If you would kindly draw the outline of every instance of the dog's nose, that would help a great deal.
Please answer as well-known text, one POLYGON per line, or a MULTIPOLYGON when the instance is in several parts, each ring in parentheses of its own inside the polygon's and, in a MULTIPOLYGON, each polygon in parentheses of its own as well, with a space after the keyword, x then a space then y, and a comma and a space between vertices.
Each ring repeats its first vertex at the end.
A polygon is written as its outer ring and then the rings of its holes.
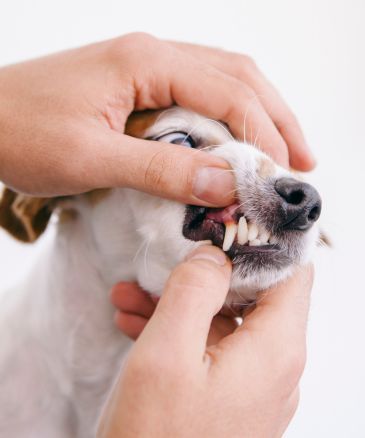
POLYGON ((275 183, 275 190, 280 195, 281 207, 284 213, 282 222, 280 225, 280 229, 291 230, 308 230, 313 224, 319 218, 321 210, 321 199, 315 188, 308 184, 298 181, 293 178, 280 178, 275 183))

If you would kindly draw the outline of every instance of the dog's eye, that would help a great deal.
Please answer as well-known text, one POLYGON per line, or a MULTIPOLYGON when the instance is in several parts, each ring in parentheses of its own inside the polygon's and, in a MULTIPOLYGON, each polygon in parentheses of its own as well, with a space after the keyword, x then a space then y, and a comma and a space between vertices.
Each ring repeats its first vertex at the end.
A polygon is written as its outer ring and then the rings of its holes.
POLYGON ((165 134, 156 138, 157 141, 161 141, 169 143, 181 145, 193 148, 197 147, 196 146, 196 144, 194 140, 191 136, 184 132, 174 132, 166 134, 165 134))

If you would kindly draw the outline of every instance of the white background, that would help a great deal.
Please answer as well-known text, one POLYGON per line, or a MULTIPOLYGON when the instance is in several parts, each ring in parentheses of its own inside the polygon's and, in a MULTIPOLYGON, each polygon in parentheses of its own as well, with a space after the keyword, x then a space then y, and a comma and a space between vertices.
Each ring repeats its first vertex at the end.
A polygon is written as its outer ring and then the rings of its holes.
MULTIPOLYGON (((302 397, 298 412, 287 433, 286 437, 365 437, 365 346, 365 303, 363 278, 364 262, 364 196, 363 173, 364 163, 363 114, 365 66, 364 61, 365 37, 365 3, 361 0, 321 0, 189 1, 179 2, 158 0, 132 1, 95 1, 3 0, 0 7, 0 64, 5 64, 137 30, 149 32, 161 37, 178 39, 218 46, 252 55, 260 66, 280 90, 295 111, 320 164, 310 179, 321 191, 324 206, 323 223, 335 243, 333 250, 320 250, 316 258, 317 274, 313 295, 309 325, 308 362, 302 383, 302 397)), ((1 287, 17 281, 32 262, 43 241, 36 248, 20 246, 0 232, 0 262, 1 287)))

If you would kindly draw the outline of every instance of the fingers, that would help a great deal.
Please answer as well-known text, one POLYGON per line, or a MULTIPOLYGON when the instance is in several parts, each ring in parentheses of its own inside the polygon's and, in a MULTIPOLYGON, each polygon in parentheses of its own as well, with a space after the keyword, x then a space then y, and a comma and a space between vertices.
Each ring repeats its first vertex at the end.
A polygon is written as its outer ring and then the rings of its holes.
POLYGON ((215 345, 225 337, 229 335, 238 327, 238 323, 236 319, 231 316, 229 317, 225 316, 220 313, 214 317, 211 326, 207 342, 207 346, 215 345))
MULTIPOLYGON (((276 93, 271 98, 261 98, 261 93, 266 95, 273 90, 258 74, 245 75, 250 78, 250 85, 232 67, 228 68, 229 61, 219 61, 215 54, 211 65, 202 58, 212 59, 212 54, 206 55, 200 59, 181 49, 146 35, 132 35, 118 41, 118 59, 127 59, 135 91, 134 109, 160 108, 176 104, 193 110, 213 119, 226 121, 237 138, 244 139, 262 148, 285 168, 289 165, 288 147, 281 133, 292 140, 290 144, 298 143, 299 128, 294 118, 290 117, 290 124, 285 123, 289 118, 286 108, 276 93), (143 67, 147 64, 151 66, 149 75, 143 67), (154 54, 158 52, 159 56, 157 62, 154 54), (277 127, 272 119, 277 120, 277 127), (140 62, 142 56, 144 63, 140 62)), ((227 163, 220 159, 196 150, 188 150, 182 146, 144 141, 125 136, 107 127, 98 126, 96 130, 88 130, 88 137, 92 139, 97 156, 90 154, 91 168, 88 178, 95 178, 90 188, 124 186, 181 202, 206 206, 225 206, 233 202, 235 183, 227 163)), ((301 163, 308 167, 303 160, 303 147, 290 146, 292 163, 299 167, 301 163)), ((133 105, 127 110, 132 112, 133 105)), ((87 168, 84 159, 83 166, 87 168)))
POLYGON ((239 139, 246 139, 252 143, 259 141, 261 146, 273 154, 282 165, 288 164, 287 148, 285 142, 272 121, 258 99, 254 90, 245 83, 202 60, 167 43, 147 35, 130 35, 118 40, 118 55, 121 59, 125 56, 129 61, 129 65, 134 77, 133 83, 136 90, 135 105, 136 110, 148 108, 163 108, 174 104, 191 109, 210 118, 226 122, 235 136, 239 139), (145 65, 150 66, 147 75, 145 65), (158 52, 158 63, 155 59, 158 52), (142 56, 144 63, 140 64, 142 56))
MULTIPOLYGON (((247 84, 254 91, 257 98, 273 121, 278 131, 286 142, 290 157, 290 164, 293 168, 304 171, 312 169, 315 165, 315 160, 305 140, 299 124, 289 107, 281 97, 277 91, 261 72, 251 58, 243 55, 228 52, 218 49, 190 44, 171 42, 175 47, 213 66, 223 72, 247 84)), ((263 148, 265 151, 267 145, 263 143, 263 148)))
POLYGON ((152 141, 142 140, 123 135, 107 129, 99 130, 95 133, 90 132, 93 142, 100 141, 99 148, 93 148, 97 150, 98 160, 93 159, 89 166, 96 170, 94 178, 105 187, 113 187, 120 186, 133 188, 157 196, 176 200, 186 204, 195 204, 205 206, 222 206, 231 204, 234 199, 235 180, 227 162, 217 157, 197 150, 191 150, 183 146, 168 144, 152 141))
MULTIPOLYGON (((115 316, 115 323, 117 327, 133 340, 137 339, 155 310, 159 297, 153 297, 142 289, 136 283, 122 282, 114 286, 111 292, 111 302, 117 309, 115 316)), ((210 345, 216 345, 221 339, 230 334, 237 328, 238 324, 231 314, 225 316, 222 314, 218 314, 213 319, 207 342, 210 345)))
POLYGON ((155 309, 156 305, 150 295, 139 287, 137 283, 119 283, 114 286, 111 292, 111 302, 117 309, 114 320, 117 327, 133 340, 137 339, 143 330, 149 319, 152 315, 155 309))
POLYGON ((122 282, 114 286, 111 292, 111 296, 110 298, 113 305, 119 310, 124 313, 133 314, 148 318, 152 316, 156 306, 151 297, 147 292, 140 288, 137 283, 122 282))
POLYGON ((172 358, 186 362, 195 363, 202 360, 205 350, 211 323, 214 316, 222 306, 229 288, 231 265, 223 252, 218 248, 211 246, 203 246, 194 251, 185 262, 181 264, 172 272, 155 312, 139 339, 139 345, 153 346, 156 351, 164 351, 172 358))
POLYGON ((306 329, 311 289, 313 280, 313 270, 312 266, 298 268, 294 275, 289 279, 262 293, 257 302, 256 308, 245 319, 243 325, 238 328, 226 344, 227 349, 234 355, 238 354, 248 341, 251 345, 251 349, 254 348, 262 363, 266 363, 273 367, 279 362, 281 362, 277 368, 281 370, 286 368, 282 366, 282 362, 287 362, 290 369, 294 366, 296 377, 300 375, 297 368, 304 366, 306 329))
POLYGON ((115 315, 115 319, 114 320, 117 327, 127 336, 133 340, 136 340, 140 335, 144 329, 148 321, 148 318, 134 314, 124 313, 117 311, 115 315))
POLYGON ((226 122, 236 138, 258 145, 280 164, 287 167, 289 162, 287 145, 269 115, 263 107, 254 90, 237 79, 207 64, 196 61, 189 60, 189 72, 184 71, 183 67, 185 63, 177 63, 176 68, 172 73, 170 85, 173 99, 178 105, 189 108, 208 117, 226 122))

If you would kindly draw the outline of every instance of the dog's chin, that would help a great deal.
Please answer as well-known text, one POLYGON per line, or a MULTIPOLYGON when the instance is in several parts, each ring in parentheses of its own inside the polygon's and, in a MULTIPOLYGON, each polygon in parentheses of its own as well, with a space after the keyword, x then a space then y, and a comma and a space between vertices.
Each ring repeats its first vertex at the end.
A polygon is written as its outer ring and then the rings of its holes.
POLYGON ((230 289, 223 307, 223 313, 232 314, 239 316, 256 303, 260 292, 265 291, 279 282, 284 280, 292 274, 292 265, 279 271, 277 270, 262 269, 257 272, 250 275, 244 276, 237 265, 233 270, 231 281, 230 289))

